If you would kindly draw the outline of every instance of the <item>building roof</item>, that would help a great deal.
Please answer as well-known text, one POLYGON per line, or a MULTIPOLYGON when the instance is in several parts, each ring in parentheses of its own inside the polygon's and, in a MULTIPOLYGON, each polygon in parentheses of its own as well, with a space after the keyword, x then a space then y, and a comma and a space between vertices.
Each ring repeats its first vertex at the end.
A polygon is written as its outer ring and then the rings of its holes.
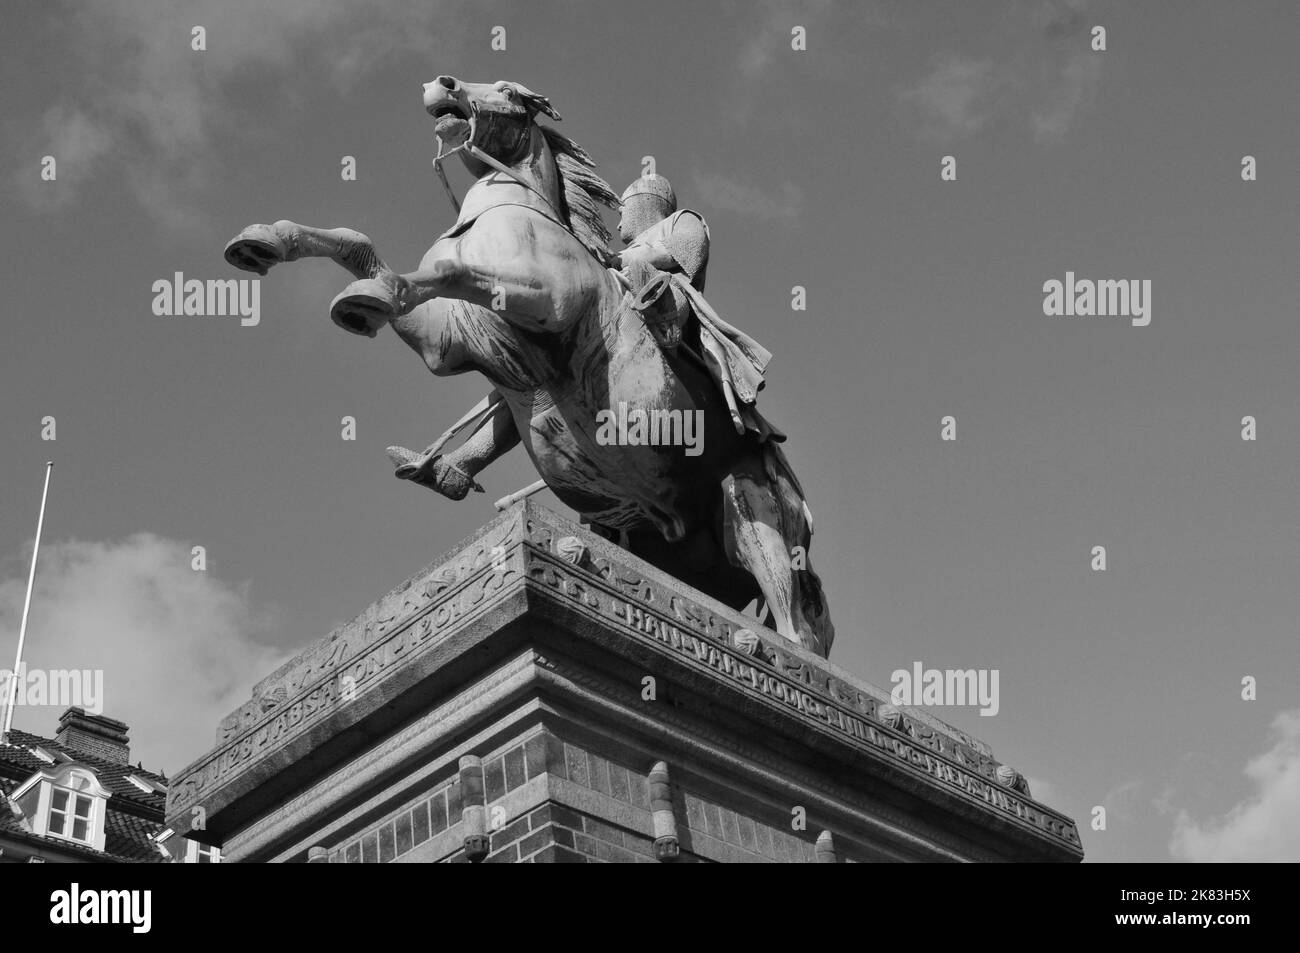
POLYGON ((9 732, 6 744, 0 746, 0 823, 0 835, 34 843, 48 844, 62 853, 84 856, 86 860, 140 862, 167 862, 150 838, 163 830, 167 780, 163 775, 67 747, 56 740, 14 729, 9 732), (25 829, 20 819, 8 806, 8 795, 36 772, 50 768, 49 763, 31 750, 38 747, 57 757, 61 755, 94 772, 103 786, 110 791, 105 820, 105 848, 102 852, 60 839, 40 837, 25 829), (161 786, 161 791, 147 792, 128 779, 130 775, 161 786))

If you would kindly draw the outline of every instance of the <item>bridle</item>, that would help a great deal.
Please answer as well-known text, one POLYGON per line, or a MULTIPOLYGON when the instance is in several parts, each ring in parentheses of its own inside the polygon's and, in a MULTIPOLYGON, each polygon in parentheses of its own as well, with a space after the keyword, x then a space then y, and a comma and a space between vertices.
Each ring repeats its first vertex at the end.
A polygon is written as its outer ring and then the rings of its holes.
POLYGON ((479 110, 476 104, 470 101, 469 132, 464 143, 444 153, 444 142, 437 136, 438 152, 433 162, 437 174, 457 214, 461 213, 461 205, 450 185, 442 166, 443 161, 462 151, 487 165, 495 171, 507 176, 539 197, 550 211, 556 221, 573 234, 572 229, 547 196, 534 186, 516 174, 501 162, 477 147, 474 143, 476 136, 479 110))

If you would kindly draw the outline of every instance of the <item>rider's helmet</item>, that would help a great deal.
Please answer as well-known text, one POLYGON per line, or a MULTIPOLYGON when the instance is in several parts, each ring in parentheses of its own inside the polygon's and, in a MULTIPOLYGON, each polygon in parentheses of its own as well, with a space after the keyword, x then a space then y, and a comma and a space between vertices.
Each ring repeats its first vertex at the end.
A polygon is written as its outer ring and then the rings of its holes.
POLYGON ((666 178, 654 173, 639 178, 630 184, 622 195, 621 200, 625 202, 634 195, 652 195, 662 200, 668 206, 667 213, 671 214, 677 210, 677 203, 674 191, 666 178))

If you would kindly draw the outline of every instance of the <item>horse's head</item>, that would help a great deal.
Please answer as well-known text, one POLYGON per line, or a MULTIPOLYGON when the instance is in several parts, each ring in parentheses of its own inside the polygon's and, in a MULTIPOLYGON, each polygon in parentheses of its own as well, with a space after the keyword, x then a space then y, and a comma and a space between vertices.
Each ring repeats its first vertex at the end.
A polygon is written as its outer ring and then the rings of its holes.
POLYGON ((443 75, 424 86, 424 107, 436 119, 435 132, 445 145, 452 148, 464 144, 472 132, 475 147, 506 165, 513 165, 521 159, 529 148, 538 113, 555 120, 561 119, 547 99, 516 83, 505 81, 487 84, 464 83, 453 77, 443 75))
POLYGON ((561 118, 548 99, 515 82, 503 81, 487 84, 464 83, 445 74, 424 85, 424 109, 436 119, 435 130, 445 149, 473 146, 458 153, 476 179, 492 172, 489 166, 474 156, 482 154, 509 168, 513 176, 544 196, 582 244, 602 263, 608 260, 609 231, 600 216, 600 207, 619 208, 619 199, 595 170, 593 160, 580 146, 553 128, 536 122, 538 115, 557 121, 561 118))

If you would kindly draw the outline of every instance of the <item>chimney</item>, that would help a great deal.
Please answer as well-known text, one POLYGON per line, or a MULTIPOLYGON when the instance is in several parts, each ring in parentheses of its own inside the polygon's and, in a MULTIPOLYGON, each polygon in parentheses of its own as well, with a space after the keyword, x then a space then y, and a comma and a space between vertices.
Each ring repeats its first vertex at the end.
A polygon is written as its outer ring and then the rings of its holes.
POLYGON ((129 748, 128 725, 122 722, 105 716, 88 714, 81 707, 70 707, 60 717, 56 741, 70 751, 98 757, 113 762, 129 765, 129 748))

